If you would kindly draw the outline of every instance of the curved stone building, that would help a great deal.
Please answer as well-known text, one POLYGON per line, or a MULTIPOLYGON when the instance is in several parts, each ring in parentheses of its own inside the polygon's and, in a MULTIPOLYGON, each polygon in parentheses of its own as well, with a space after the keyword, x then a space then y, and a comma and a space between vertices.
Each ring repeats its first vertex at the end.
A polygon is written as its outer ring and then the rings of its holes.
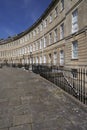
POLYGON ((25 31, 13 37, 8 37, 8 39, 4 40, 0 40, 0 62, 4 64, 4 63, 13 64, 25 64, 40 63, 40 64, 44 63, 51 64, 59 66, 63 66, 72 68, 79 67, 85 67, 87 64, 87 0, 52 0, 51 4, 49 6, 39 19, 28 29, 25 31))

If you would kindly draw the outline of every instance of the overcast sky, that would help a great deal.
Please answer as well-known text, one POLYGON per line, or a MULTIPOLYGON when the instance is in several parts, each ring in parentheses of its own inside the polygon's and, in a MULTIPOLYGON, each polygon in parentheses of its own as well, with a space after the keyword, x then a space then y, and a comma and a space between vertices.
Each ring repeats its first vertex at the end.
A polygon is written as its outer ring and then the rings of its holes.
POLYGON ((48 6, 52 0, 0 0, 0 38, 7 38, 8 36, 12 36, 16 34, 20 33, 28 28, 38 19, 48 6))

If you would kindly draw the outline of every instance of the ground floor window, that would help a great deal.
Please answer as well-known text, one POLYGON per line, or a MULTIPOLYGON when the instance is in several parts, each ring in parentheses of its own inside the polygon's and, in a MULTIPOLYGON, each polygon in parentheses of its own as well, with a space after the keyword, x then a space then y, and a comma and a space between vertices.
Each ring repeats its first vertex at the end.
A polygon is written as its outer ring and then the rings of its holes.
POLYGON ((40 64, 42 64, 42 56, 40 56, 40 64))
POLYGON ((58 64, 57 63, 57 52, 54 52, 53 61, 54 65, 58 64))
POLYGON ((44 63, 46 63, 46 56, 44 56, 44 63))
POLYGON ((26 63, 25 62, 24 58, 23 60, 22 58, 22 64, 26 63))
POLYGON ((79 42, 76 41, 72 42, 72 57, 73 59, 77 59, 78 57, 78 43, 79 42))
POLYGON ((78 73, 77 69, 73 69, 71 70, 72 76, 73 78, 77 78, 78 74, 78 73))
POLYGON ((60 52, 60 65, 64 65, 64 51, 62 49, 60 52))
POLYGON ((33 56, 33 65, 35 62, 35 58, 33 56))
POLYGON ((52 62, 52 56, 50 52, 49 57, 49 64, 53 63, 52 62))
POLYGON ((30 64, 32 64, 32 58, 30 58, 30 64))
POLYGON ((36 57, 36 58, 36 62, 38 65, 39 61, 38 57, 36 57))
POLYGON ((30 59, 26 58, 25 63, 28 64, 29 64, 29 60, 30 59))

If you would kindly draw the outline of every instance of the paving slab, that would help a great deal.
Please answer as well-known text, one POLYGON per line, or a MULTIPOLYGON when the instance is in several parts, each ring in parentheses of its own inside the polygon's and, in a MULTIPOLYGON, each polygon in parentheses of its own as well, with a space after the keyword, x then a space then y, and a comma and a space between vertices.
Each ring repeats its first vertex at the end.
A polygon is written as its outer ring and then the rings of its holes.
POLYGON ((0 129, 1 130, 10 130, 7 128, 3 128, 5 129, 0 129))
POLYGON ((38 75, 28 71, 22 70, 24 69, 3 67, 0 71, 0 130, 87 130, 87 106, 86 106, 82 104, 73 97, 68 94, 59 88, 55 85, 44 79, 38 75))
POLYGON ((23 125, 12 127, 8 130, 31 130, 31 125, 29 124, 25 124, 27 125, 23 125))

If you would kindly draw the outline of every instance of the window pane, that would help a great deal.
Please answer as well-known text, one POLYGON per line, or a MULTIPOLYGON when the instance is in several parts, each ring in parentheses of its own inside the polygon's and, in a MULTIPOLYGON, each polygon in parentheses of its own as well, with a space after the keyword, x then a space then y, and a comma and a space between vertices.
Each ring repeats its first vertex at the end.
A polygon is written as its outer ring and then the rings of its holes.
POLYGON ((72 44, 72 58, 78 58, 78 42, 76 41, 75 40, 72 44))
POLYGON ((60 65, 63 65, 64 63, 64 51, 62 49, 60 52, 60 65))
POLYGON ((79 31, 78 30, 78 10, 76 9, 72 14, 72 33, 79 31))
POLYGON ((64 24, 65 23, 61 24, 60 29, 60 39, 64 38, 64 24))

